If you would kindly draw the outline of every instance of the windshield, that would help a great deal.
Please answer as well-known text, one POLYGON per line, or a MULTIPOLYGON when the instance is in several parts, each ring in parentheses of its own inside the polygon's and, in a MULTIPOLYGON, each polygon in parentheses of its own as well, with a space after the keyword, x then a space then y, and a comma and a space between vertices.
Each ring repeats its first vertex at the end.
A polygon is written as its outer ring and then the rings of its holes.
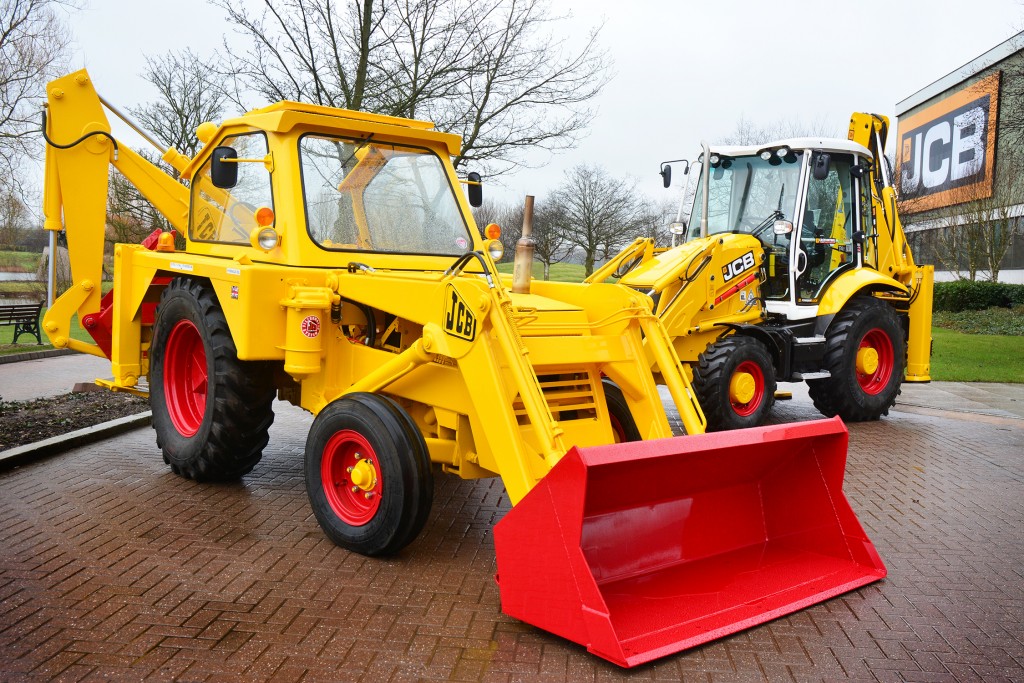
POLYGON ((364 250, 445 255, 459 255, 471 249, 473 242, 441 159, 429 150, 375 142, 306 135, 300 139, 300 155, 308 231, 314 241, 326 248, 340 250, 364 250))
MULTIPOLYGON (((784 159, 773 154, 768 161, 759 156, 719 157, 709 170, 708 234, 727 232, 760 233, 770 229, 776 217, 792 221, 798 187, 802 153, 790 153, 784 159)), ((703 215, 703 174, 700 173, 687 232, 689 240, 701 236, 703 215)))

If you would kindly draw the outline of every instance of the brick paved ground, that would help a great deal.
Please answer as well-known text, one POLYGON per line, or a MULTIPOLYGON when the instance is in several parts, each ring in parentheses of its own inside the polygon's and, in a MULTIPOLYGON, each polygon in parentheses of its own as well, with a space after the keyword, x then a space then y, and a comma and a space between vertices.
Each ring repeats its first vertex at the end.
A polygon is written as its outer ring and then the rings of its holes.
MULTIPOLYGON (((761 680, 999 681, 1024 679, 1024 419, 907 408, 878 423, 852 425, 846 492, 890 570, 887 580, 736 636, 627 672, 595 658, 578 647, 501 615, 495 584, 491 527, 509 507, 500 484, 439 477, 433 513, 424 533, 397 560, 370 560, 338 549, 325 540, 311 515, 302 485, 301 458, 309 417, 282 404, 263 463, 239 485, 198 485, 174 476, 162 463, 149 428, 0 474, 0 679, 5 680, 382 681, 407 679, 600 681, 623 678, 714 681, 761 680)), ((776 409, 778 421, 815 418, 812 408, 799 398, 776 409)))

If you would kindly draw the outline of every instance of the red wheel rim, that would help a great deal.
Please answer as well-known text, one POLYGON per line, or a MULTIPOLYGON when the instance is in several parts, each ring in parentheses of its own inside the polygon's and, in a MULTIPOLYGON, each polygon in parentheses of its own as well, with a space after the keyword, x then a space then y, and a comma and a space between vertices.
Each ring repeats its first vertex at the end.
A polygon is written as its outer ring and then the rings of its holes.
POLYGON ((874 372, 868 373, 857 371, 857 379, 860 386, 865 393, 872 395, 877 395, 885 389, 891 379, 895 365, 895 354, 892 342, 888 334, 879 328, 874 328, 867 332, 861 341, 858 350, 868 348, 873 349, 877 355, 877 366, 874 372))
POLYGON ((383 487, 381 470, 374 450, 362 435, 352 430, 342 430, 335 433, 325 445, 321 462, 322 485, 330 507, 341 520, 352 526, 361 526, 373 519, 380 505, 383 487), (362 479, 353 476, 357 467, 362 471, 362 479), (371 478, 370 482, 365 481, 367 476, 371 478))
POLYGON ((163 386, 169 415, 176 430, 185 437, 191 437, 197 433, 203 421, 207 401, 208 379, 207 361, 202 337, 195 324, 188 320, 180 320, 173 327, 166 342, 163 386))
POLYGON ((734 375, 740 373, 746 373, 752 376, 755 386, 754 394, 750 400, 746 402, 741 402, 734 400, 730 395, 730 402, 733 410, 738 416, 745 417, 754 414, 763 401, 765 390, 765 381, 764 374, 761 368, 757 363, 748 360, 741 363, 734 372, 734 375))

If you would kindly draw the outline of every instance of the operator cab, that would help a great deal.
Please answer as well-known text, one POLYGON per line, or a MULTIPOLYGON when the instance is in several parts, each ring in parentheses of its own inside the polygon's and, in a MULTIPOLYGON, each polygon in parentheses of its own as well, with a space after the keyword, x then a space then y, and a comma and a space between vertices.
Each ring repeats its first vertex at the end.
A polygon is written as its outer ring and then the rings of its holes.
POLYGON ((725 232, 749 234, 759 239, 765 250, 762 293, 768 311, 792 318, 813 317, 823 294, 841 272, 865 264, 861 246, 862 235, 874 233, 867 171, 871 163, 871 153, 861 145, 849 141, 800 138, 757 146, 720 146, 708 149, 709 166, 700 170, 686 234, 686 241, 725 232))

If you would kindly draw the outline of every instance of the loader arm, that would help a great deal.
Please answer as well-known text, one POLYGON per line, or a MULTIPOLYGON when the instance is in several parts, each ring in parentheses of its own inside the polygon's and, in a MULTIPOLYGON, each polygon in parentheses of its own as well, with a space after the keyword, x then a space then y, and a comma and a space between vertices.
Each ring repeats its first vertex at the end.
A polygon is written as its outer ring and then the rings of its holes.
MULTIPOLYGON (((157 166, 110 135, 111 129, 100 99, 84 69, 52 82, 47 89, 48 116, 44 117, 44 134, 47 141, 44 188, 44 228, 51 231, 66 231, 72 280, 70 287, 47 311, 42 325, 53 345, 99 356, 106 356, 98 345, 75 340, 70 337, 71 318, 76 312, 80 320, 100 309, 109 173, 111 164, 180 232, 184 233, 188 220, 188 189, 157 166)), ((164 160, 180 170, 184 157, 171 148, 164 153, 164 160)))

